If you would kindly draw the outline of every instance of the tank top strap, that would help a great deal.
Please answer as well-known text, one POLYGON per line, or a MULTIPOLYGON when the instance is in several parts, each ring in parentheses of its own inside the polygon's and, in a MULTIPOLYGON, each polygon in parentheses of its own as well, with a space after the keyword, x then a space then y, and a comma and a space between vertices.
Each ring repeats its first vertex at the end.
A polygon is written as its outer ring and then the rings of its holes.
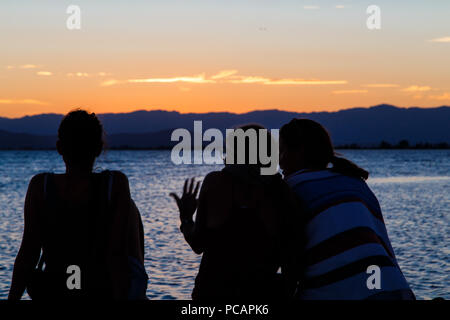
POLYGON ((106 171, 108 182, 108 186, 107 199, 109 205, 111 202, 112 193, 113 177, 113 172, 108 170, 106 171))

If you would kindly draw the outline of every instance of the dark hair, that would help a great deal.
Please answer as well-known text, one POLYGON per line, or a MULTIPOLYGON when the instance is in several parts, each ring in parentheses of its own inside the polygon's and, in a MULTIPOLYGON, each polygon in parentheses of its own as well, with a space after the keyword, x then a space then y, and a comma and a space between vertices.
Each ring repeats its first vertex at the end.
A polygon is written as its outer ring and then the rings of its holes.
POLYGON ((326 129, 320 123, 307 119, 292 119, 290 122, 282 126, 280 130, 280 137, 288 150, 296 150, 303 149, 304 153, 305 164, 308 168, 320 170, 327 168, 330 162, 333 166, 330 170, 346 175, 361 178, 365 180, 369 177, 369 173, 352 162, 342 157, 338 157, 335 152, 329 135, 326 129))
MULTIPOLYGON (((269 131, 263 126, 259 124, 253 123, 248 123, 250 124, 245 124, 235 127, 234 131, 238 130, 242 130, 244 133, 248 133, 249 130, 254 130, 256 133, 256 164, 253 164, 262 167, 267 166, 271 164, 262 164, 259 156, 260 154, 260 141, 259 130, 262 129, 267 130, 267 140, 266 144, 267 148, 267 156, 270 157, 271 153, 271 140, 272 138, 269 131)), ((238 152, 239 154, 243 151, 245 151, 245 162, 242 164, 248 165, 252 165, 250 162, 250 140, 247 136, 245 139, 245 150, 238 150, 237 138, 233 136, 234 142, 234 164, 240 164, 237 162, 238 156, 238 152)))
POLYGON ((58 130, 59 148, 61 153, 70 164, 75 164, 81 166, 92 166, 95 159, 102 151, 104 144, 103 136, 104 134, 102 125, 100 121, 94 113, 90 113, 84 110, 78 109, 70 112, 62 119, 58 130))

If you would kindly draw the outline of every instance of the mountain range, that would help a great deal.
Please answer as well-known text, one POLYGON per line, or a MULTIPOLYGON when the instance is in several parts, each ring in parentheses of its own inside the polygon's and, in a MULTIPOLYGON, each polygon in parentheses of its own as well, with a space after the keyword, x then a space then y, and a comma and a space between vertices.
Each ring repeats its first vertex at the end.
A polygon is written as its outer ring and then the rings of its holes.
MULTIPOLYGON (((185 128, 192 132, 194 120, 202 120, 203 130, 210 128, 217 128, 223 130, 245 123, 259 123, 268 128, 279 128, 293 118, 307 118, 317 121, 326 127, 330 133, 334 144, 339 145, 357 144, 363 146, 376 146, 382 141, 394 144, 402 140, 407 140, 411 143, 450 143, 450 106, 445 106, 430 108, 401 108, 385 104, 366 108, 355 108, 332 112, 299 113, 276 110, 255 111, 241 114, 225 112, 215 113, 181 113, 173 111, 138 111, 127 113, 107 113, 98 115, 104 126, 107 136, 107 143, 109 147, 118 148, 122 147, 141 148, 167 147, 174 144, 170 139, 171 131, 176 128, 185 128)), ((19 118, 0 118, 0 149, 31 149, 54 148, 57 130, 63 115, 59 114, 41 114, 19 118)))

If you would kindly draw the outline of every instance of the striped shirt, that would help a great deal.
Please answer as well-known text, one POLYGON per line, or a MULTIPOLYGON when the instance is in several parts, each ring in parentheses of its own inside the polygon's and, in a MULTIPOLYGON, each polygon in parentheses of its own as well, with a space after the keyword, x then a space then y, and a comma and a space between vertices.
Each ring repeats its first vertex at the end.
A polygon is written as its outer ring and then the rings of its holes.
POLYGON ((415 298, 406 281, 395 258, 394 251, 390 243, 379 204, 375 196, 363 180, 347 176, 327 170, 317 171, 302 170, 287 177, 286 181, 297 195, 300 201, 305 220, 306 245, 304 253, 305 269, 297 293, 298 298, 307 300, 314 299, 327 300, 365 299, 373 297, 408 298, 415 298), (368 283, 373 271, 369 271, 371 266, 379 267, 380 289, 375 288, 368 283))

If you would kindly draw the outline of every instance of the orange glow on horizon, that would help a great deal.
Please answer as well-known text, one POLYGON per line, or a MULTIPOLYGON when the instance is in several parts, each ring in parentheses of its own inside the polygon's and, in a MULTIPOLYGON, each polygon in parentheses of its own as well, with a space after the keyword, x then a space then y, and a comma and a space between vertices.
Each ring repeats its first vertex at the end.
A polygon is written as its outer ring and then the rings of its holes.
POLYGON ((184 113, 225 112, 243 113, 256 110, 275 109, 298 112, 334 111, 356 107, 368 107, 383 103, 404 107, 432 107, 450 104, 450 77, 444 71, 450 53, 448 4, 443 3, 429 15, 431 8, 422 4, 405 16, 403 5, 382 0, 390 19, 397 19, 395 24, 387 22, 379 31, 368 30, 364 22, 365 8, 360 3, 349 6, 318 6, 316 10, 307 10, 297 2, 261 2, 258 6, 239 1, 232 5, 225 1, 204 6, 179 2, 175 4, 138 1, 135 6, 116 3, 110 5, 80 0, 83 21, 81 30, 69 31, 65 25, 66 5, 52 6, 30 2, 26 7, 16 2, 0 3, 1 11, 14 18, 0 20, 0 28, 6 31, 2 40, 8 50, 0 50, 0 117, 19 117, 44 113, 65 113, 77 107, 87 108, 97 113, 120 113, 138 110, 166 110, 184 113), (427 21, 423 24, 403 26, 412 21, 427 21), (237 9, 240 13, 239 17, 234 16, 237 9))

